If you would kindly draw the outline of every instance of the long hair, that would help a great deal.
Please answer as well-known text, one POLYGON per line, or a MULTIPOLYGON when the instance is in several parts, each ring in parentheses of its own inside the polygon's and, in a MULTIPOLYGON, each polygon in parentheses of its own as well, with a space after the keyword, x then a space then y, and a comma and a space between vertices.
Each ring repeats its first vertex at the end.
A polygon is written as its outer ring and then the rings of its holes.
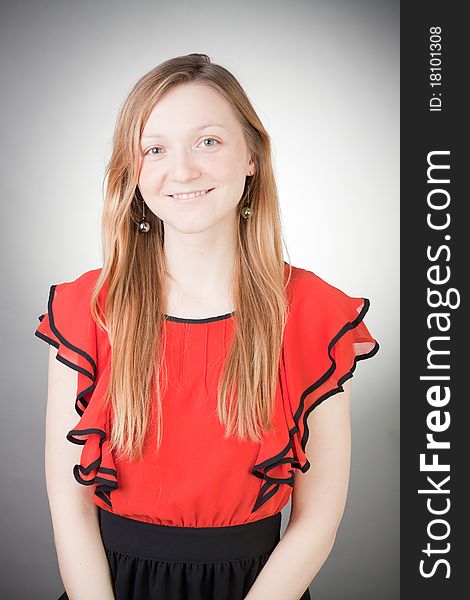
POLYGON ((282 250, 283 237, 276 184, 272 166, 270 138, 243 89, 231 73, 204 54, 190 54, 165 61, 140 78, 120 107, 114 131, 112 153, 106 168, 104 182, 106 186, 101 226, 103 266, 91 298, 92 317, 108 334, 111 348, 110 377, 104 400, 113 404, 113 419, 110 432, 110 447, 129 460, 140 459, 150 422, 157 428, 157 450, 162 442, 162 402, 168 383, 164 352, 166 343, 164 322, 167 296, 165 286, 166 265, 163 249, 164 229, 162 220, 149 210, 146 217, 151 226, 150 231, 141 235, 137 225, 141 215, 142 199, 138 185, 141 162, 140 138, 146 122, 156 102, 169 90, 179 85, 196 82, 208 85, 229 102, 242 127, 245 139, 256 167, 250 182, 251 214, 247 220, 240 216, 247 192, 247 181, 237 209, 238 231, 232 295, 235 306, 233 338, 218 385, 218 416, 227 437, 233 435, 260 443, 263 432, 271 431, 280 355, 288 307, 286 271, 282 250), (106 288, 106 306, 99 307, 98 294, 104 284, 106 288))

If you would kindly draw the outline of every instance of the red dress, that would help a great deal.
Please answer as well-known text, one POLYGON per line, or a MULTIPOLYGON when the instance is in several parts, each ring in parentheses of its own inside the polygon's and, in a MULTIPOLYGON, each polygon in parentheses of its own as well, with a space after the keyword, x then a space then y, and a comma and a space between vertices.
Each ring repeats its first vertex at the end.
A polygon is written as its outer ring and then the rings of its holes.
POLYGON ((353 375, 358 361, 374 356, 380 347, 363 322, 369 307, 369 299, 349 296, 308 270, 293 267, 290 289, 290 309, 280 361, 273 433, 264 436, 262 443, 225 439, 217 415, 216 393, 217 383, 233 332, 235 313, 204 319, 166 318, 167 333, 166 357, 169 377, 168 391, 163 399, 163 441, 159 454, 154 454, 155 436, 151 430, 145 445, 144 461, 138 462, 119 461, 110 453, 109 436, 112 408, 105 410, 102 397, 109 376, 110 348, 107 334, 95 325, 89 310, 91 292, 101 269, 85 272, 75 280, 51 286, 47 312, 41 316, 35 335, 58 348, 57 359, 79 373, 75 407, 80 419, 67 436, 68 441, 83 445, 80 464, 75 466, 73 474, 78 483, 95 486, 94 502, 106 511, 148 523, 200 528, 244 524, 277 514, 286 504, 293 490, 296 468, 306 472, 310 465, 304 452, 309 434, 307 418, 310 412, 324 400, 343 390, 342 384, 353 375))

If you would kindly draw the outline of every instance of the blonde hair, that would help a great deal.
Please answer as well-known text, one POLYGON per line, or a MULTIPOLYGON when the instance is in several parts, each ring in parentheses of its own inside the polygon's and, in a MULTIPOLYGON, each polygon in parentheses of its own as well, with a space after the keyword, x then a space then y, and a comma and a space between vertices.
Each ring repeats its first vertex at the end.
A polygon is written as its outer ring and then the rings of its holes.
POLYGON ((119 110, 114 133, 112 154, 106 168, 105 177, 106 188, 101 226, 103 267, 92 294, 91 307, 93 318, 108 334, 111 347, 110 376, 105 401, 113 403, 113 419, 110 436, 110 447, 128 460, 140 459, 151 417, 157 430, 157 450, 162 442, 162 402, 168 383, 164 358, 166 293, 165 284, 166 267, 163 249, 163 221, 150 211, 146 211, 146 217, 151 226, 150 232, 140 234, 138 227, 142 204, 138 188, 141 159, 140 140, 143 128, 156 102, 172 87, 189 83, 203 83, 217 91, 232 107, 240 123, 255 166, 250 188, 251 215, 246 220, 240 217, 246 194, 247 185, 237 207, 238 227, 236 258, 234 268, 233 299, 235 306, 233 339, 218 386, 218 415, 227 437, 236 434, 240 438, 260 442, 263 432, 271 431, 280 355, 288 307, 285 267, 282 250, 283 239, 277 191, 272 165, 270 138, 241 86, 231 73, 204 54, 191 54, 167 60, 141 77, 133 87, 119 110), (104 283, 106 287, 106 307, 98 307, 98 294, 104 283))

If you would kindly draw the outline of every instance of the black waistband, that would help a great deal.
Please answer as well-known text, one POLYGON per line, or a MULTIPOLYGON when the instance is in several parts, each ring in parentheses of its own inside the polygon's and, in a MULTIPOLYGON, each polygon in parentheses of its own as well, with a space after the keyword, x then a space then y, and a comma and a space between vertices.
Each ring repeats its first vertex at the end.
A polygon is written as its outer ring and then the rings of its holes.
POLYGON ((269 517, 245 524, 221 527, 184 527, 155 524, 133 519, 112 513, 99 507, 99 519, 103 544, 108 549, 139 557, 160 560, 194 562, 210 562, 251 559, 272 551, 280 539, 281 511, 269 517))

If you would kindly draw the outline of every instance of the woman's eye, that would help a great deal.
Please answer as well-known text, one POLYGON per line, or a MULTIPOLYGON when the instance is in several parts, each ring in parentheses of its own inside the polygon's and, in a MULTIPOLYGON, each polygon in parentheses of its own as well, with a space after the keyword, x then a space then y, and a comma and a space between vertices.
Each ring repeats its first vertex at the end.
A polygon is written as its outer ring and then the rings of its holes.
POLYGON ((146 152, 146 154, 158 155, 159 153, 158 154, 156 153, 150 152, 153 150, 158 150, 161 148, 157 147, 153 147, 149 148, 146 152))
POLYGON ((219 144, 218 140, 216 140, 213 138, 206 138, 202 141, 204 142, 208 141, 212 141, 216 143, 205 147, 213 147, 218 144, 219 144))

